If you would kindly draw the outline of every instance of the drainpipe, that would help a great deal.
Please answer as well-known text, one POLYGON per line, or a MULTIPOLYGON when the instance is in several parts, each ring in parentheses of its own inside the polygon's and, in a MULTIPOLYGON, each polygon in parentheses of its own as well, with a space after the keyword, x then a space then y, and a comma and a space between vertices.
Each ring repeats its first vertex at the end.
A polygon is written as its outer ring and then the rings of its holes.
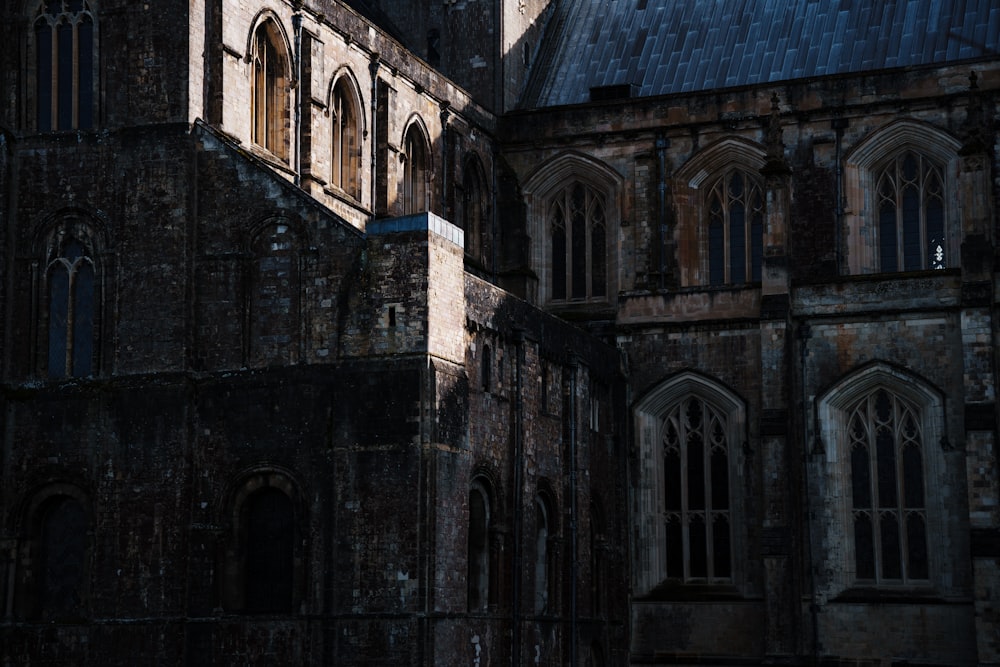
POLYGON ((440 108, 442 155, 442 160, 441 171, 442 175, 441 196, 441 208, 443 217, 454 223, 459 221, 453 221, 450 215, 448 191, 449 157, 449 141, 448 122, 450 114, 450 103, 446 100, 440 103, 440 108))
POLYGON ((294 131, 295 162, 293 179, 296 186, 300 185, 302 167, 301 152, 302 154, 301 138, 302 70, 301 38, 302 28, 301 3, 296 2, 292 20, 294 36, 295 78, 295 92, 294 115, 293 121, 294 131))
POLYGON ((371 154, 370 159, 370 207, 373 218, 377 216, 376 206, 377 178, 377 159, 378 143, 377 124, 378 120, 377 111, 377 86, 380 57, 378 53, 372 53, 370 57, 369 69, 371 81, 370 105, 371 109, 370 136, 371 154))
POLYGON ((516 328, 513 332, 513 340, 516 347, 514 371, 514 411, 513 428, 514 450, 513 473, 514 483, 513 550, 514 564, 512 576, 512 602, 511 663, 512 667, 519 667, 521 660, 521 597, 523 558, 522 530, 523 526, 523 438, 522 431, 523 417, 522 378, 524 358, 524 342, 523 331, 516 328))
POLYGON ((841 275, 842 247, 841 249, 843 217, 845 210, 843 193, 842 143, 844 131, 848 125, 847 120, 837 115, 830 124, 836 133, 835 152, 835 186, 836 190, 835 195, 836 199, 835 208, 835 251, 836 275, 841 275))
POLYGON ((577 580, 579 566, 578 562, 577 489, 577 411, 576 406, 578 358, 572 353, 569 366, 570 377, 569 424, 569 453, 570 473, 569 477, 570 513, 570 538, 571 560, 570 595, 570 667, 577 667, 578 627, 577 621, 578 609, 578 601, 577 580))
POLYGON ((659 278, 658 283, 661 290, 665 288, 666 259, 666 251, 665 247, 667 234, 666 223, 666 151, 669 146, 669 139, 661 136, 656 139, 655 145, 657 150, 658 168, 658 211, 657 216, 658 230, 659 278))

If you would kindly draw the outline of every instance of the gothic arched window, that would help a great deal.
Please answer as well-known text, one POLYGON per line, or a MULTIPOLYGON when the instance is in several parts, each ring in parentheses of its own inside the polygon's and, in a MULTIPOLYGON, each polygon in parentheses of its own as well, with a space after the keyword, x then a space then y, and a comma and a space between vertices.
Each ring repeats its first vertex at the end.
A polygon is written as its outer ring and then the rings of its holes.
POLYGON ((491 548, 492 523, 490 497, 485 483, 477 479, 472 485, 469 494, 469 513, 467 563, 468 605, 469 611, 485 611, 490 604, 495 604, 494 587, 491 581, 493 572, 491 548))
POLYGON ((276 24, 271 20, 265 20, 257 28, 252 41, 251 60, 251 138, 253 143, 264 148, 277 157, 287 161, 288 155, 287 131, 289 103, 287 90, 289 86, 288 75, 289 67, 287 54, 276 24))
POLYGON ((863 396, 847 409, 850 457, 851 518, 853 525, 856 576, 858 580, 905 582, 928 579, 927 519, 925 493, 922 420, 918 408, 903 398, 880 387, 863 396))
POLYGON ((428 167, 427 142, 417 123, 415 123, 410 126, 405 136, 404 155, 403 204, 403 213, 406 215, 428 211, 427 187, 428 167))
POLYGON ((562 189, 550 202, 547 216, 551 242, 550 246, 551 284, 551 299, 555 301, 582 300, 607 297, 608 259, 605 197, 591 186, 577 182, 562 189))
POLYGON ((880 271, 889 272, 947 268, 949 261, 945 231, 945 208, 942 169, 932 160, 913 150, 908 150, 899 154, 880 169, 877 175, 876 196, 877 200, 879 264, 880 271))
POLYGON ((760 183, 743 170, 732 168, 715 181, 708 190, 706 200, 707 222, 707 248, 709 281, 710 285, 741 284, 760 281, 763 245, 764 199, 760 183))
POLYGON ((95 310, 97 305, 95 267, 89 252, 80 241, 71 236, 65 236, 57 255, 50 260, 47 268, 48 334, 48 375, 54 379, 68 376, 83 377, 92 375, 95 349, 95 310))
POLYGON ((33 21, 35 88, 35 121, 37 131, 90 129, 94 123, 96 68, 96 36, 94 15, 90 3, 84 0, 45 0, 38 4, 33 21))
POLYGON ((677 584, 747 585, 745 562, 739 555, 745 553, 746 535, 743 520, 745 490, 742 486, 743 447, 746 437, 746 410, 741 399, 717 383, 696 373, 686 372, 665 381, 637 403, 634 417, 642 458, 637 525, 642 527, 636 535, 636 556, 647 565, 635 571, 635 585, 640 594, 648 593, 668 579, 677 584))
POLYGON ((688 396, 671 406, 665 417, 662 432, 662 444, 664 475, 664 520, 666 527, 666 573, 668 577, 684 580, 726 581, 732 577, 732 546, 730 506, 730 429, 727 415, 699 396, 688 396))
POLYGON ((462 222, 465 235, 465 247, 466 255, 484 266, 490 266, 492 262, 492 241, 487 216, 487 208, 486 186, 481 165, 476 157, 470 157, 466 162, 463 175, 462 206, 462 222))
POLYGON ((361 144, 360 116, 357 106, 357 97, 347 76, 342 76, 334 86, 330 111, 332 122, 332 154, 331 158, 332 172, 331 184, 356 199, 360 199, 361 191, 361 171, 360 166, 361 144))

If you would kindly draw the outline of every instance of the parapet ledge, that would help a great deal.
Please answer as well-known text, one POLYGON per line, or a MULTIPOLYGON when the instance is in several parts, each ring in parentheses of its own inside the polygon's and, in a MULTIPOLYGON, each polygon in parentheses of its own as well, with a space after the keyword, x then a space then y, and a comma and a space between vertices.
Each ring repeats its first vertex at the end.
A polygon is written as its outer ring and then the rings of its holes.
POLYGON ((424 212, 406 216, 376 220, 369 223, 366 228, 366 234, 373 236, 378 236, 405 232, 424 231, 431 232, 447 240, 464 249, 464 230, 431 212, 424 212))

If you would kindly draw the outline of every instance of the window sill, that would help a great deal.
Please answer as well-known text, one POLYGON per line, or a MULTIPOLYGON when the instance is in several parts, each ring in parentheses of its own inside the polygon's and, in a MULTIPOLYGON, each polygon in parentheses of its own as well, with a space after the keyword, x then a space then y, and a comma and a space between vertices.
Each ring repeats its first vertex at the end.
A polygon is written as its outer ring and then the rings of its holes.
POLYGON ((637 599, 646 602, 721 602, 744 601, 748 599, 737 586, 731 583, 720 583, 716 584, 704 583, 685 583, 678 580, 666 580, 651 590, 649 594, 637 599))
POLYGON ((952 604, 960 601, 945 598, 935 589, 929 585, 901 585, 861 586, 856 586, 849 588, 830 600, 831 603, 860 604, 952 604))

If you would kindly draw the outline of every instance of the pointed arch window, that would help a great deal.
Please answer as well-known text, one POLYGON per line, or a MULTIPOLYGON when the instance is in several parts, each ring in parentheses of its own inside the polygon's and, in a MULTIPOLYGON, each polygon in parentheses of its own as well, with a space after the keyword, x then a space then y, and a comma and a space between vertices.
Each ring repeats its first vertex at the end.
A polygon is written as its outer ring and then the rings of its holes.
POLYGON ((551 299, 555 301, 602 299, 607 297, 607 271, 608 263, 606 207, 605 197, 591 186, 577 182, 565 188, 551 200, 548 212, 552 274, 551 283, 551 299))
POLYGON ((699 580, 714 582, 729 581, 732 575, 730 495, 730 428, 725 414, 700 397, 689 396, 673 405, 667 413, 663 425, 662 446, 664 474, 664 516, 666 540, 666 575, 686 581, 699 580))
POLYGON ((487 204, 485 179, 478 159, 471 157, 466 160, 463 178, 462 203, 462 221, 465 234, 466 255, 484 266, 492 265, 492 246, 486 208, 487 204))
POLYGON ((94 365, 95 338, 96 283, 94 262, 88 250, 81 241, 70 235, 63 238, 61 250, 49 262, 47 269, 48 333, 48 375, 53 378, 60 378, 69 376, 84 377, 92 374, 94 365))
POLYGON ((406 132, 404 151, 403 210, 405 215, 423 212, 428 210, 427 189, 428 167, 427 144, 424 136, 415 122, 406 132))
POLYGON ((947 268, 951 259, 947 250, 943 169, 933 160, 914 150, 906 150, 894 157, 877 172, 876 191, 878 223, 878 254, 880 271, 889 272, 947 268))
POLYGON ((332 184, 355 199, 360 199, 361 189, 360 177, 361 171, 360 166, 361 144, 360 116, 353 87, 346 76, 342 76, 334 86, 331 104, 332 132, 333 136, 331 161, 332 169, 332 184))
POLYGON ((491 542, 492 524, 490 497, 485 484, 479 480, 475 480, 470 488, 469 497, 468 550, 467 560, 468 611, 483 611, 496 602, 492 574, 493 567, 491 542))
POLYGON ((41 132, 57 130, 90 129, 94 123, 96 68, 96 38, 95 17, 90 4, 84 0, 46 0, 38 4, 33 20, 35 87, 35 117, 36 129, 41 132))
POLYGON ((707 248, 709 285, 735 285, 761 281, 761 272, 763 245, 764 199, 759 179, 740 169, 731 169, 718 178, 708 189, 706 203, 707 219, 707 248))
POLYGON ((925 492, 923 427, 919 410, 914 404, 880 386, 862 397, 848 408, 848 431, 850 459, 851 519, 853 526, 856 577, 860 581, 905 583, 929 579, 927 515, 925 492))
POLYGON ((288 57, 278 29, 272 20, 266 20, 258 26, 252 41, 251 60, 251 138, 254 144, 264 148, 283 161, 288 159, 287 129, 289 108, 288 91, 288 57))

